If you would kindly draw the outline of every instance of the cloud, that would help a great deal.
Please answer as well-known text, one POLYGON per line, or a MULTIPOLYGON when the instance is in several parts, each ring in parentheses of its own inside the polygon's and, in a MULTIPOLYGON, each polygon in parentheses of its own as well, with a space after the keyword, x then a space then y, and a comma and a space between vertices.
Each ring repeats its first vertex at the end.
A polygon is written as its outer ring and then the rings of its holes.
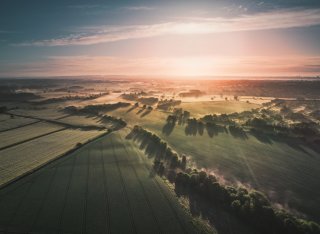
POLYGON ((168 76, 178 76, 182 77, 195 76, 201 77, 202 76, 294 76, 298 75, 307 76, 314 76, 320 74, 320 57, 226 57, 214 57, 210 56, 198 57, 180 57, 162 58, 156 57, 134 58, 113 57, 105 56, 52 56, 37 62, 15 63, 4 63, 0 64, 0 76, 67 76, 90 75, 121 75, 161 77, 168 76))
POLYGON ((88 45, 132 39, 153 37, 163 35, 186 35, 207 34, 242 31, 249 31, 287 28, 312 26, 320 24, 320 9, 293 9, 289 10, 280 10, 248 15, 243 15, 236 18, 186 18, 171 22, 146 25, 112 26, 99 27, 99 29, 95 32, 86 28, 83 33, 75 34, 65 37, 46 40, 34 41, 14 44, 20 46, 52 46, 75 45, 88 45))
POLYGON ((128 10, 137 11, 142 11, 140 10, 145 11, 152 10, 156 9, 154 7, 142 6, 132 6, 128 7, 124 7, 124 9, 128 10))

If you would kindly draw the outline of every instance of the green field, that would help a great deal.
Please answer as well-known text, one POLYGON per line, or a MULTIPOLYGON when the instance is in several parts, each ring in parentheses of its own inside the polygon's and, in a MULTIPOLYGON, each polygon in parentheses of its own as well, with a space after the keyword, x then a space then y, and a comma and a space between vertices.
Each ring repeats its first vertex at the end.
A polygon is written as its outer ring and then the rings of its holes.
POLYGON ((207 114, 224 113, 228 114, 229 113, 239 112, 246 111, 260 107, 260 105, 256 104, 249 103, 237 101, 201 101, 197 102, 185 102, 178 106, 178 107, 188 111, 190 112, 192 116, 196 117, 200 117, 207 114))
POLYGON ((282 207, 305 214, 314 219, 319 221, 320 213, 320 175, 318 172, 320 161, 320 154, 311 150, 298 142, 282 141, 272 141, 269 143, 264 143, 248 133, 248 139, 244 140, 239 138, 235 138, 230 134, 220 134, 211 138, 207 135, 206 130, 203 136, 186 136, 184 130, 184 126, 176 126, 170 135, 163 134, 162 129, 168 114, 154 110, 149 114, 143 117, 136 114, 139 108, 127 113, 128 109, 115 110, 112 114, 116 116, 120 116, 133 125, 138 124, 154 132, 171 145, 173 149, 180 153, 190 156, 191 162, 195 164, 198 168, 204 168, 217 174, 223 179, 234 184, 242 183, 255 188, 267 194, 270 199, 276 203, 282 204, 282 207))
POLYGON ((13 128, 15 128, 29 124, 36 122, 38 121, 33 119, 27 118, 14 116, 16 117, 12 118, 11 119, 10 115, 2 114, 0 114, 0 132, 9 130, 13 128))
POLYGON ((9 182, 35 169, 60 156, 69 150, 73 149, 77 143, 84 143, 93 138, 103 133, 102 131, 87 131, 66 129, 38 138, 1 150, 0 151, 0 186, 9 182))
POLYGON ((38 122, 40 123, 37 123, 18 128, 9 131, 1 132, 0 133, 0 138, 1 140, 0 145, 0 149, 20 142, 46 134, 63 129, 64 127, 54 124, 42 122, 38 122))
POLYGON ((0 190, 0 231, 18 233, 111 233, 202 233, 199 224, 195 226, 190 216, 181 208, 177 199, 160 178, 150 175, 149 160, 128 141, 123 139, 124 133, 113 133, 83 147, 70 155, 49 164, 38 171, 0 190))

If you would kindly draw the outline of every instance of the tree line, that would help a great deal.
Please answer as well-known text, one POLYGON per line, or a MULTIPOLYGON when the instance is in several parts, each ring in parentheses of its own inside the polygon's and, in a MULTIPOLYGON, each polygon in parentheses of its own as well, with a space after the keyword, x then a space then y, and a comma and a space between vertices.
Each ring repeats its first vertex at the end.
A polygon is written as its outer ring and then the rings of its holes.
POLYGON ((112 111, 117 109, 127 107, 131 105, 130 103, 122 102, 119 102, 115 103, 107 104, 89 105, 82 107, 69 106, 64 108, 64 111, 71 114, 80 114, 95 115, 99 115, 101 111, 102 112, 112 111))
MULTIPOLYGON (((215 176, 199 170, 187 167, 187 159, 185 155, 181 156, 172 150, 165 141, 153 133, 146 130, 139 126, 134 126, 131 132, 127 135, 127 139, 131 139, 139 143, 141 149, 145 150, 147 155, 154 158, 153 169, 161 176, 165 176, 170 182, 174 183, 176 192, 180 195, 188 197, 195 195, 208 202, 209 206, 216 208, 220 208, 237 217, 244 223, 255 229, 260 233, 267 234, 316 234, 320 233, 320 227, 317 223, 299 218, 283 210, 275 209, 264 194, 254 190, 248 190, 243 187, 239 187, 227 186, 219 182, 215 176)), ((232 130, 237 132, 237 129, 232 130)))

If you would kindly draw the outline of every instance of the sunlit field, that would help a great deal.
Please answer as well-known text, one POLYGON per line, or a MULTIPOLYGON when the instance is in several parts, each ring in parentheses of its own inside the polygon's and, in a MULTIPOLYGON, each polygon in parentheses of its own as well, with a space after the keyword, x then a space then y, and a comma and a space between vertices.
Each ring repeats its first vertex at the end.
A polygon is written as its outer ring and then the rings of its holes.
POLYGON ((210 0, 112 1, 84 0, 70 1, 2 0, 0 11, 0 233, 7 234, 90 234, 320 234, 320 0, 242 0, 232 1, 210 0))
MULTIPOLYGON (((138 90, 140 82, 129 81, 125 84, 114 81, 113 86, 108 83, 99 86, 86 84, 86 92, 78 81, 76 88, 81 90, 82 96, 66 87, 64 92, 58 87, 74 86, 72 81, 56 82, 53 89, 43 93, 38 89, 42 99, 28 101, 24 100, 6 101, 2 104, 1 122, 3 127, 1 131, 0 156, 1 165, 0 176, 3 211, 8 210, 12 213, 1 214, 0 226, 3 231, 52 231, 100 233, 120 230, 124 233, 135 231, 139 232, 192 233, 231 233, 225 225, 225 220, 229 220, 231 227, 242 233, 259 233, 261 227, 251 224, 232 211, 235 201, 227 208, 226 195, 212 195, 224 206, 217 206, 217 201, 204 198, 189 186, 187 192, 179 183, 181 175, 199 180, 200 174, 215 182, 235 199, 241 190, 248 194, 245 199, 253 199, 257 191, 263 193, 267 202, 264 206, 276 213, 275 219, 282 219, 278 212, 282 210, 294 220, 300 218, 318 221, 320 199, 318 166, 320 162, 318 142, 319 110, 320 103, 311 87, 309 96, 301 98, 302 93, 297 93, 297 97, 288 95, 281 99, 257 96, 242 96, 238 94, 240 82, 233 94, 224 95, 213 92, 202 97, 191 97, 202 94, 200 90, 185 91, 183 87, 173 93, 164 86, 155 83, 148 89, 138 90), (60 190, 59 198, 49 195, 51 190, 60 190), (160 150, 160 142, 166 142, 167 151, 160 150), (23 187, 28 193, 27 198, 21 199, 23 187), (25 184, 30 180, 36 182, 29 189, 25 184), (34 196, 41 197, 40 203, 33 203, 34 196), (32 207, 36 207, 31 216, 26 213, 32 207), (124 223, 120 225, 117 221, 121 216, 124 223), (51 98, 59 91, 60 98, 51 98), (64 182, 59 182, 61 177, 65 177, 64 182), (15 203, 23 204, 16 208, 15 203)), ((255 81, 251 81, 253 93, 258 93, 259 87, 254 87, 255 81)), ((320 84, 315 81, 309 81, 315 88, 320 84)), ((270 81, 265 81, 267 87, 270 81)))

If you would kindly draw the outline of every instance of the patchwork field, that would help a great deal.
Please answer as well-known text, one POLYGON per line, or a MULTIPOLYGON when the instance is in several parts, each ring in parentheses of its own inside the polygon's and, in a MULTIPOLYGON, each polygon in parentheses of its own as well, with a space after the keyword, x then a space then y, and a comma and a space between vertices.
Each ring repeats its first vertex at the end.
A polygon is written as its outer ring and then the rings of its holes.
POLYGON ((21 117, 16 116, 13 118, 10 117, 10 115, 2 114, 0 114, 0 132, 9 130, 13 128, 15 128, 29 124, 36 122, 38 121, 33 119, 21 117))
POLYGON ((60 159, 48 165, 36 172, 8 186, 0 191, 0 231, 19 233, 96 233, 204 233, 203 229, 193 224, 192 219, 180 206, 175 197, 162 180, 157 177, 150 176, 149 161, 132 145, 118 133, 113 133, 85 146, 68 156, 60 159))
POLYGON ((93 138, 103 133, 100 131, 86 131, 65 129, 67 130, 60 131, 14 146, 6 149, 0 150, 0 186, 5 184, 15 179, 56 158, 75 147, 77 143, 84 143, 93 138))
POLYGON ((10 131, 0 132, 0 150, 5 147, 33 138, 46 134, 63 129, 64 127, 54 124, 42 122, 38 122, 40 123, 36 123, 22 127, 11 130, 10 131))

